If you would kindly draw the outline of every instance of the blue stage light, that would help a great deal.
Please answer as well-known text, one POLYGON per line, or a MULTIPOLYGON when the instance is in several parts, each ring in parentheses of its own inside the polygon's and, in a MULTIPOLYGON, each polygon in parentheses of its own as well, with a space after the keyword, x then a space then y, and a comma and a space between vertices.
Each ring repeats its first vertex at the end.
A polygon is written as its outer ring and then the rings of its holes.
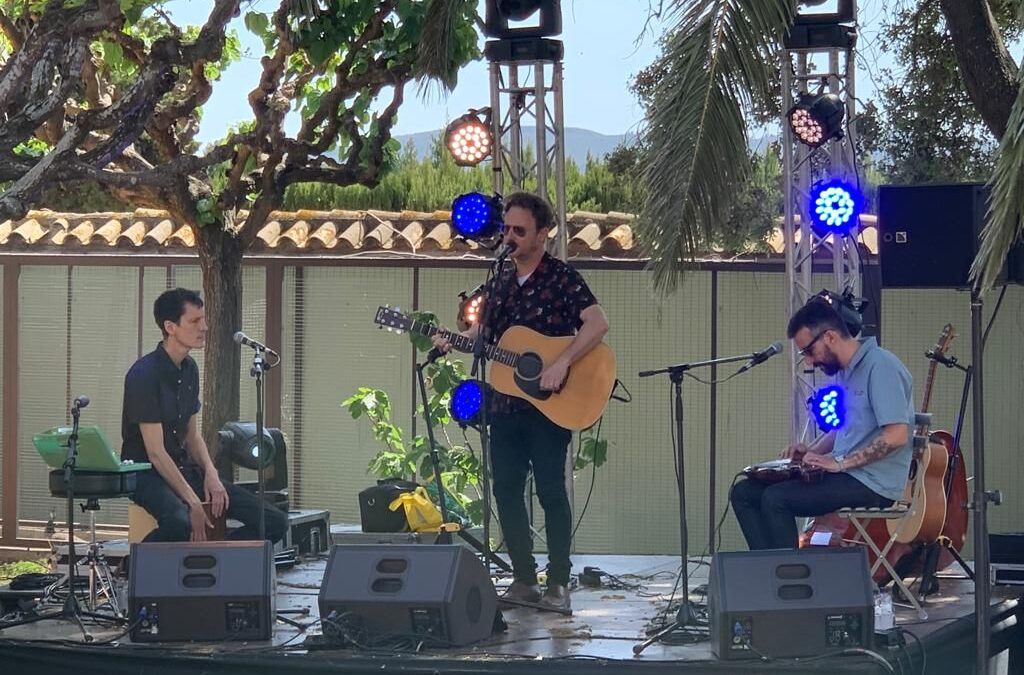
POLYGON ((501 223, 501 205, 498 197, 489 197, 480 193, 468 193, 459 196, 452 203, 452 225, 457 234, 467 239, 484 239, 494 236, 499 230, 501 223))
POLYGON ((810 403, 811 411, 820 429, 825 432, 836 430, 842 427, 846 422, 845 397, 842 387, 831 385, 817 390, 811 398, 810 403))
POLYGON ((813 227, 818 234, 823 237, 833 234, 844 237, 857 224, 861 206, 861 197, 855 189, 839 181, 828 181, 816 185, 812 190, 810 207, 813 227))
POLYGON ((467 379, 459 383, 452 391, 449 406, 452 417, 458 424, 471 424, 475 422, 484 403, 484 392, 483 385, 476 379, 467 379))

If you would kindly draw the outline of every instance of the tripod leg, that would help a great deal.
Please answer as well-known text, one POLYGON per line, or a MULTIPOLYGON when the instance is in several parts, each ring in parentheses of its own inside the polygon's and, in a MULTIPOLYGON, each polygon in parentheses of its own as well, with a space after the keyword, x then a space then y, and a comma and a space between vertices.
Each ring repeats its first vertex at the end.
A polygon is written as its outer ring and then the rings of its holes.
POLYGON ((968 565, 956 549, 949 545, 947 548, 957 562, 964 571, 967 576, 973 581, 975 577, 973 570, 968 565))
POLYGON ((936 570, 938 562, 940 550, 940 544, 930 544, 926 549, 923 571, 920 579, 918 591, 919 600, 923 601, 927 595, 933 594, 939 590, 939 585, 936 575, 936 570))
POLYGON ((488 561, 506 572, 511 573, 513 572, 512 566, 493 552, 488 553, 482 543, 467 531, 460 529, 458 535, 480 553, 486 555, 488 561))

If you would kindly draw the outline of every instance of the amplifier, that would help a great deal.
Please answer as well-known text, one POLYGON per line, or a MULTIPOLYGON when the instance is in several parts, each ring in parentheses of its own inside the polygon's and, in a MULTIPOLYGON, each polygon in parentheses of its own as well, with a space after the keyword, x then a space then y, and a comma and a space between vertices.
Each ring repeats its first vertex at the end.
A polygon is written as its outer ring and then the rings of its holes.
POLYGON ((847 548, 813 547, 807 549, 717 553, 713 558, 709 577, 708 600, 712 652, 721 659, 745 659, 767 657, 807 657, 851 647, 871 648, 874 618, 873 586, 869 571, 866 551, 863 547, 847 548))
POLYGON ((252 640, 270 640, 275 616, 274 597, 275 590, 274 559, 271 543, 266 541, 224 541, 220 542, 132 543, 128 594, 129 620, 134 626, 129 635, 134 642, 252 640))
POLYGON ((429 641, 427 646, 463 645, 484 639, 492 633, 497 607, 497 596, 489 575, 482 562, 463 545, 416 545, 384 544, 380 545, 340 545, 333 547, 327 564, 318 599, 318 604, 324 635, 341 641, 347 639, 346 634, 359 633, 371 640, 376 637, 397 635, 418 637, 429 641))

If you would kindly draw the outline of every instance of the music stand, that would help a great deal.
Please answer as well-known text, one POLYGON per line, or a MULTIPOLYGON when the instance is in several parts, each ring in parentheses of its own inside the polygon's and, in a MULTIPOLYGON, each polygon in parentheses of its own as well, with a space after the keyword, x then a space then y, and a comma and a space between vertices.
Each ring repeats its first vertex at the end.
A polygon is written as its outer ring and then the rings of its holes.
POLYGON ((66 500, 68 535, 68 594, 60 610, 6 623, 0 624, 0 631, 17 626, 30 624, 49 619, 62 619, 74 621, 82 632, 84 641, 88 643, 93 641, 93 637, 86 629, 82 621, 82 616, 122 624, 127 622, 126 618, 89 611, 83 611, 76 596, 77 580, 74 528, 74 481, 78 450, 78 435, 81 408, 88 406, 89 399, 81 395, 73 403, 71 412, 73 421, 71 433, 68 437, 67 451, 63 465, 66 500))

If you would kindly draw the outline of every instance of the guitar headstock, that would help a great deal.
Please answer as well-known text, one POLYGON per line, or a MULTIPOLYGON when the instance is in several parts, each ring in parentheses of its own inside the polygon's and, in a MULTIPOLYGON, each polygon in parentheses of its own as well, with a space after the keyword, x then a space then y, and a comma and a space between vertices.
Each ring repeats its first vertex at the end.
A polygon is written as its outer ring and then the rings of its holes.
POLYGON ((951 323, 947 323, 944 327, 932 351, 933 351, 937 354, 945 354, 948 350, 956 335, 953 325, 951 323))
POLYGON ((391 332, 401 333, 408 329, 412 323, 412 319, 402 313, 399 307, 392 308, 386 306, 379 306, 375 316, 374 321, 380 328, 385 328, 391 332))

